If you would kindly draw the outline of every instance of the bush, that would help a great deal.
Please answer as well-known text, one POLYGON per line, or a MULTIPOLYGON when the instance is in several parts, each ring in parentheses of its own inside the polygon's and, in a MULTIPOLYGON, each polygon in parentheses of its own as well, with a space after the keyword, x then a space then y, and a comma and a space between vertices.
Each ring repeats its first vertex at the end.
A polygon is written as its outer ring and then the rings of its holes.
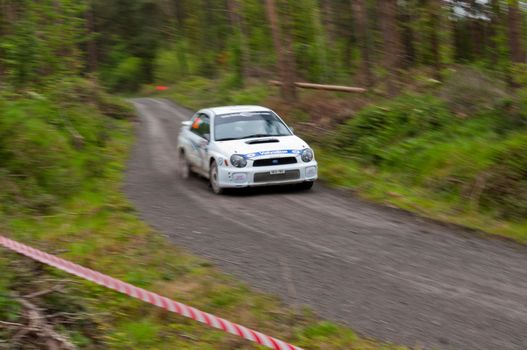
POLYGON ((481 198, 482 204, 488 208, 497 208, 501 217, 515 219, 525 219, 527 216, 527 133, 522 133, 506 141, 498 152, 494 156, 494 164, 484 173, 486 181, 483 185, 481 198))
POLYGON ((228 100, 224 103, 239 105, 243 105, 248 104, 250 105, 255 104, 259 104, 267 98, 269 91, 266 86, 252 86, 244 89, 234 90, 229 94, 228 100))
POLYGON ((21 178, 27 188, 40 194, 45 189, 51 193, 59 195, 63 195, 71 191, 80 184, 80 177, 77 169, 70 168, 70 163, 74 156, 75 151, 66 134, 51 123, 56 122, 57 111, 46 101, 24 101, 12 104, 1 112, 3 116, 0 121, 0 146, 3 166, 14 176, 21 178))
POLYGON ((475 210, 489 212, 496 217, 517 220, 527 218, 527 133, 525 129, 525 108, 522 103, 526 103, 519 94, 509 106, 500 105, 469 118, 461 118, 449 112, 444 102, 434 97, 409 95, 398 98, 383 105, 364 109, 337 130, 334 146, 341 155, 353 159, 365 166, 375 166, 378 171, 402 184, 426 189, 431 196, 449 201, 457 210, 475 210))
MULTIPOLYGON (((67 198, 83 189, 89 178, 103 176, 104 165, 110 160, 104 151, 108 141, 108 129, 114 127, 115 122, 101 114, 101 109, 114 108, 113 113, 119 114, 126 109, 122 106, 113 104, 112 99, 105 100, 106 105, 96 102, 89 104, 84 103, 84 95, 74 95, 61 105, 53 100, 58 97, 61 101, 65 94, 72 94, 73 90, 61 88, 52 95, 48 96, 34 94, 34 98, 20 98, 14 101, 0 100, 0 189, 0 198, 7 209, 16 210, 17 206, 44 212, 56 204, 60 198, 67 198)), ((72 85, 85 92, 82 86, 91 86, 89 82, 80 81, 72 85)))
POLYGON ((116 67, 110 70, 107 70, 103 76, 106 83, 109 88, 116 91, 136 91, 143 82, 144 78, 143 62, 141 58, 135 57, 128 57, 119 62, 116 67))
POLYGON ((177 82, 184 77, 192 73, 197 71, 196 60, 189 55, 187 44, 185 42, 181 42, 169 49, 160 50, 154 62, 156 83, 172 83, 177 82))
POLYGON ((407 95, 381 106, 376 106, 367 108, 358 113, 355 117, 339 128, 336 146, 340 149, 360 155, 362 160, 369 163, 378 164, 387 159, 386 148, 390 146, 432 130, 438 130, 453 122, 452 116, 438 99, 431 96, 425 96, 407 95))
POLYGON ((96 80, 92 79, 91 80, 78 78, 69 78, 58 81, 54 88, 48 95, 51 100, 63 107, 85 105, 89 105, 97 109, 105 115, 116 119, 131 118, 135 115, 130 104, 120 98, 111 95, 106 92, 104 88, 100 86, 96 80))

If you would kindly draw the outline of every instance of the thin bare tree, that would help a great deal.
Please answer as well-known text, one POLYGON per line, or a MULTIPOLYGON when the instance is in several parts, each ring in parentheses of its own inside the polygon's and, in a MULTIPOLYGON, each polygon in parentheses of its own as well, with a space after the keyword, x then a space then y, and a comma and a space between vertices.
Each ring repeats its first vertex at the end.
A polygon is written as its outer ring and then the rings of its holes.
POLYGON ((379 11, 382 30, 384 48, 383 63, 388 75, 386 80, 388 93, 392 96, 396 90, 395 81, 397 78, 398 72, 401 67, 402 57, 402 52, 401 37, 397 22, 397 0, 383 0, 378 3, 378 7, 379 11))
POLYGON ((520 9, 518 0, 508 0, 508 27, 509 45, 511 57, 511 61, 518 63, 524 63, 526 59, 526 54, 524 45, 522 39, 522 14, 520 9))
POLYGON ((241 56, 240 63, 240 67, 244 84, 250 75, 249 70, 250 56, 250 52, 249 47, 247 41, 247 34, 245 31, 245 20, 241 6, 241 0, 228 0, 227 3, 231 25, 233 32, 237 33, 239 41, 240 51, 241 56))
POLYGON ((95 72, 98 68, 98 60, 97 43, 95 23, 95 19, 93 5, 94 7, 93 1, 90 1, 86 10, 85 15, 86 30, 87 30, 89 37, 87 43, 87 66, 89 72, 95 72))
POLYGON ((364 0, 351 0, 351 4, 353 15, 354 25, 359 47, 361 52, 361 60, 360 71, 358 75, 361 83, 366 86, 372 86, 373 84, 372 66, 371 59, 370 46, 368 32, 368 19, 365 2, 364 0))
MULTIPOLYGON (((282 33, 282 29, 277 10, 274 0, 266 0, 266 9, 271 29, 277 59, 279 74, 282 82, 281 89, 282 98, 288 102, 295 102, 297 98, 294 82, 295 76, 295 64, 292 51, 291 37, 287 32, 284 36, 282 33)), ((289 17, 284 13, 284 28, 289 29, 289 17)))

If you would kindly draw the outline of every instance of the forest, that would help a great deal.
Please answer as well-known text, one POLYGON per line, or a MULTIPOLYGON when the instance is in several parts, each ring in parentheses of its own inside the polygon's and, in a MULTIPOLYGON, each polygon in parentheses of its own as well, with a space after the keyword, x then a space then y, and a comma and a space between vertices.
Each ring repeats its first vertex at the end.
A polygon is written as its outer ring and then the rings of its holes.
POLYGON ((232 83, 241 85, 253 78, 286 78, 318 83, 337 83, 367 87, 385 85, 390 94, 396 93, 401 75, 416 68, 429 68, 431 77, 441 81, 452 64, 467 64, 491 71, 514 87, 521 84, 525 66, 525 3, 520 1, 434 0, 324 0, 276 1, 238 0, 137 0, 129 1, 75 0, 29 1, 2 0, 0 15, 0 76, 3 82, 18 87, 38 86, 64 75, 88 75, 95 73, 104 85, 115 91, 136 90, 143 84, 155 82, 172 82, 196 75, 215 78, 225 74, 231 74, 232 83))
MULTIPOLYGON (((219 273, 211 264, 174 247, 139 219, 122 192, 123 173, 134 138, 137 117, 126 98, 141 96, 165 98, 193 110, 213 105, 260 104, 274 108, 314 148, 323 185, 349 190, 364 199, 519 242, 527 243, 527 2, 518 0, 0 0, 0 232, 137 285, 171 293, 174 298, 228 317, 240 317, 249 324, 310 349, 406 349, 363 338, 347 328, 320 319, 309 311, 286 309, 279 302, 219 273), (350 92, 302 89, 296 83, 328 84, 357 88, 350 92)), ((113 298, 111 292, 78 280, 71 284, 66 275, 2 252, 0 262, 0 349, 74 348, 99 349, 155 349, 164 348, 219 349, 252 348, 221 335, 207 333, 197 325, 181 322, 124 298, 113 298), (24 308, 28 300, 39 305, 55 334, 17 329, 28 322, 24 308), (67 337, 57 345, 57 333, 67 337), (36 291, 48 291, 28 299, 36 291)))

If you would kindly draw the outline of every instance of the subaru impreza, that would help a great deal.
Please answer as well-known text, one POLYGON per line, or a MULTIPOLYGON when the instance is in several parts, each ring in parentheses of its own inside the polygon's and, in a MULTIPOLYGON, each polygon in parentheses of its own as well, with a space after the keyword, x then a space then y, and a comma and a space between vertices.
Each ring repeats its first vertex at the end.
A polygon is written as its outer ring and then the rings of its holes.
POLYGON ((317 178, 317 164, 313 151, 305 141, 295 135, 282 119, 270 109, 259 106, 226 106, 203 109, 194 114, 191 120, 183 122, 178 141, 178 170, 182 178, 187 178, 192 171, 209 180, 212 191, 220 195, 225 189, 275 185, 292 185, 305 190, 310 189, 317 178))

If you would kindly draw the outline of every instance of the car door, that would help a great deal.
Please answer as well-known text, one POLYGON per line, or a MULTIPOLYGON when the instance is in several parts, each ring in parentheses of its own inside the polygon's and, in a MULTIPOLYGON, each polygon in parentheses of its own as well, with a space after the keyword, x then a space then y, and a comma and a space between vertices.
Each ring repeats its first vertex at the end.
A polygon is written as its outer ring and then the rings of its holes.
POLYGON ((204 171, 208 152, 208 146, 210 138, 210 119, 208 115, 204 113, 198 113, 192 120, 189 136, 190 148, 189 160, 193 166, 197 167, 204 171))

